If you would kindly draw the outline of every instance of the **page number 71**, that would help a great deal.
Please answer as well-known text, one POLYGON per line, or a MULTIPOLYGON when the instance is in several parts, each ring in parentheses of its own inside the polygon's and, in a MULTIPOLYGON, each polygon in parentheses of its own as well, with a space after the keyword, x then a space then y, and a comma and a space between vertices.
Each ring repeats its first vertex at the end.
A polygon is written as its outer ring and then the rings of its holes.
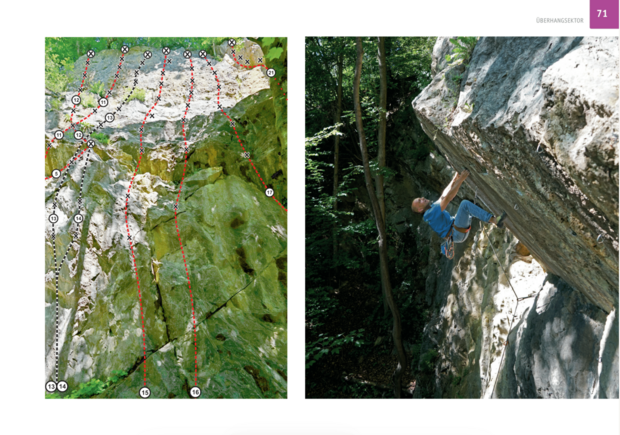
POLYGON ((606 12, 606 10, 597 10, 598 12, 598 17, 601 17, 601 12, 603 13, 603 17, 605 18, 607 17, 606 12))

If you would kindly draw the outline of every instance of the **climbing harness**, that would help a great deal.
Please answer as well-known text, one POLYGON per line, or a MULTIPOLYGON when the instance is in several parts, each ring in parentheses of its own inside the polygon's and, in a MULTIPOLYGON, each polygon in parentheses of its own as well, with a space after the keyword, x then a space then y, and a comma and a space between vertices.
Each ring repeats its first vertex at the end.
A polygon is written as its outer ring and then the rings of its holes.
POLYGON ((454 255, 454 244, 452 234, 453 229, 453 225, 452 225, 446 237, 444 242, 441 245, 441 251, 449 260, 453 259, 454 255))
POLYGON ((455 226, 453 222, 450 229, 441 246, 441 251, 449 260, 453 259, 454 255, 454 243, 452 234, 454 229, 462 233, 468 233, 471 229, 471 225, 466 229, 461 229, 455 226))

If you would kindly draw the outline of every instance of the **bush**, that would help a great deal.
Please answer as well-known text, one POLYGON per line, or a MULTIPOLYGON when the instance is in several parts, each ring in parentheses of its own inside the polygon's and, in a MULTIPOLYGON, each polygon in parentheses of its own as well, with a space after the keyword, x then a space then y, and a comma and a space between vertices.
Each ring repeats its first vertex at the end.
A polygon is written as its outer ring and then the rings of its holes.
POLYGON ((92 94, 88 93, 89 94, 85 94, 82 100, 82 103, 83 107, 88 108, 92 108, 97 107, 97 102, 92 94))
POLYGON ((421 370, 428 373, 432 373, 434 370, 436 362, 439 356, 438 351, 431 349, 421 356, 420 361, 420 366, 421 370))
POLYGON ((446 61, 448 61, 450 66, 458 65, 463 64, 467 66, 472 54, 478 39, 478 37, 458 37, 456 38, 451 38, 450 41, 455 47, 450 55, 446 55, 446 61))
POLYGON ((127 101, 128 102, 129 102, 135 99, 144 102, 146 97, 146 92, 145 90, 137 87, 129 97, 127 101))
POLYGON ((312 343, 306 345, 306 369, 309 368, 322 357, 330 352, 334 354, 339 354, 342 348, 346 344, 353 343, 357 347, 361 347, 365 342, 362 340, 364 329, 358 329, 360 330, 355 330, 345 335, 344 333, 339 334, 335 337, 330 337, 320 333, 318 340, 312 343))
POLYGON ((105 95, 106 90, 104 84, 101 82, 95 82, 90 85, 90 92, 91 92, 101 97, 105 95))
POLYGON ((102 144, 107 145, 109 144, 109 136, 103 133, 94 133, 90 135, 92 136, 91 137, 97 140, 102 144))
POLYGON ((128 376, 127 372, 120 370, 111 371, 111 375, 106 382, 104 382, 98 379, 91 379, 89 382, 81 384, 68 395, 63 395, 58 392, 50 393, 52 394, 46 393, 45 397, 48 399, 71 398, 71 399, 78 398, 89 398, 103 393, 106 389, 122 380, 128 376))

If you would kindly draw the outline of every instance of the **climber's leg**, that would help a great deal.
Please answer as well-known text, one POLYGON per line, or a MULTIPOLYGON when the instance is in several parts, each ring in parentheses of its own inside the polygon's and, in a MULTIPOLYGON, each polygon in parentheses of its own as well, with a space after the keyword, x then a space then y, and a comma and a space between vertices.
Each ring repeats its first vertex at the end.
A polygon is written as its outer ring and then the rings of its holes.
POLYGON ((474 217, 484 222, 489 222, 493 215, 467 200, 463 200, 460 205, 453 224, 460 228, 468 228, 471 224, 471 218, 474 217))

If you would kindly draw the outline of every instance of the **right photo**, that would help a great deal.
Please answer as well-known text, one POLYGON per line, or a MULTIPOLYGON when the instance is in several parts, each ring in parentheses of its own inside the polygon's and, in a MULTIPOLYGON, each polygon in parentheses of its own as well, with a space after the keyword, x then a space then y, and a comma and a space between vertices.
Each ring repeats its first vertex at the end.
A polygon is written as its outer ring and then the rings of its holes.
POLYGON ((305 41, 306 297, 306 398, 619 398, 618 277, 618 218, 619 58, 617 37, 307 37, 305 41))

